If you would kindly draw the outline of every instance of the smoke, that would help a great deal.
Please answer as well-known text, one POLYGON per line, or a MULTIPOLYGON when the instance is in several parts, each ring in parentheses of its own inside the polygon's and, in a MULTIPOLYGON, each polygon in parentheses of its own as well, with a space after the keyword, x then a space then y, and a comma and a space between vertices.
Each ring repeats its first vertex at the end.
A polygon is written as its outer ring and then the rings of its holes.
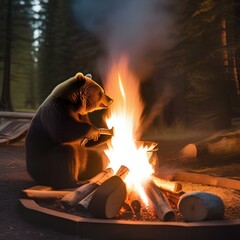
POLYGON ((131 64, 130 67, 136 72, 138 77, 145 77, 152 72, 156 60, 167 50, 174 44, 173 36, 174 30, 173 22, 167 9, 171 1, 172 4, 174 0, 118 0, 73 0, 73 13, 78 22, 82 25, 89 31, 96 35, 101 41, 106 51, 108 60, 114 59, 115 60, 119 59, 123 54, 127 54, 131 64))

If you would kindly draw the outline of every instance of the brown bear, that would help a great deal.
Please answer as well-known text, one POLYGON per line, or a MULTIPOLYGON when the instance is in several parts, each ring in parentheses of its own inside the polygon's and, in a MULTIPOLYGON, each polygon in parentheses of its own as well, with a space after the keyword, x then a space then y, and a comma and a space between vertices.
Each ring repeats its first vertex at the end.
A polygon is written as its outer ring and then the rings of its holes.
POLYGON ((26 138, 25 144, 26 154, 26 160, 27 170, 30 175, 38 184, 51 186, 54 188, 71 188, 77 186, 82 176, 86 170, 87 160, 87 153, 85 147, 81 143, 87 139, 97 142, 100 135, 99 130, 89 121, 88 113, 98 110, 107 108, 114 101, 105 94, 101 86, 91 79, 91 75, 84 76, 82 73, 77 73, 75 76, 57 85, 46 99, 40 106, 31 122, 26 138))

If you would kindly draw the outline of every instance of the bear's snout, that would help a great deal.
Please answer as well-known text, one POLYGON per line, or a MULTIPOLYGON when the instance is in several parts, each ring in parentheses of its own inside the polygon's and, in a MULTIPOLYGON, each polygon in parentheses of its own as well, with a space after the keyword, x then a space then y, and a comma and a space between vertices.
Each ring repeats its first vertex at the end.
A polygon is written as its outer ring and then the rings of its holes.
POLYGON ((108 96, 104 94, 102 97, 100 105, 101 108, 107 108, 113 103, 113 99, 112 99, 108 96))

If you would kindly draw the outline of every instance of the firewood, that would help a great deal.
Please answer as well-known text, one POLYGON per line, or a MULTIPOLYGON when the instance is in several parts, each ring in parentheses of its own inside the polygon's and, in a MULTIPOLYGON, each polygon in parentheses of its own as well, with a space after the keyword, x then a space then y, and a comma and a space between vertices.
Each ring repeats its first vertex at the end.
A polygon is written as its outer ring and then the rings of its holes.
POLYGON ((61 203, 66 207, 72 207, 76 205, 76 204, 87 196, 92 192, 98 188, 102 183, 113 175, 113 170, 110 168, 109 168, 104 171, 100 173, 90 180, 89 183, 86 184, 78 188, 67 195, 61 199, 61 203))
POLYGON ((140 201, 136 200, 134 200, 131 202, 131 206, 134 212, 134 213, 138 214, 141 210, 141 205, 140 201))
POLYGON ((180 152, 180 153, 183 157, 188 159, 203 158, 208 155, 215 155, 219 156, 224 159, 228 158, 228 156, 231 157, 234 155, 239 156, 240 154, 239 146, 240 138, 240 134, 239 129, 238 131, 232 132, 221 132, 214 135, 204 140, 186 145, 180 152))
POLYGON ((159 187, 156 186, 154 182, 150 180, 145 184, 144 189, 150 201, 153 206, 155 212, 158 218, 162 221, 174 221, 176 217, 175 218, 175 214, 170 205, 167 198, 166 197, 162 192, 159 187))
POLYGON ((89 204, 91 200, 97 189, 96 189, 93 191, 83 199, 80 201, 79 202, 76 206, 76 209, 80 211, 87 211, 89 204))
MULTIPOLYGON (((77 204, 76 209, 80 210, 78 211, 83 211, 87 210, 90 202, 92 198, 95 193, 96 190, 95 190, 83 199, 77 204)), ((116 174, 116 176, 122 177, 121 178, 123 181, 129 172, 129 170, 126 166, 122 165, 121 166, 118 170, 116 174)))
POLYGON ((180 183, 172 181, 170 181, 158 178, 159 177, 152 176, 152 178, 154 182, 157 186, 163 190, 171 192, 178 192, 182 189, 182 185, 180 183))
POLYGON ((203 174, 184 172, 179 172, 175 174, 174 179, 175 180, 179 181, 195 183, 209 185, 220 187, 223 187, 233 189, 240 190, 240 181, 235 179, 231 179, 223 177, 217 177, 203 174))
POLYGON ((129 172, 129 170, 126 166, 122 165, 121 165, 116 174, 117 176, 121 177, 121 178, 123 181, 128 174, 129 172))
POLYGON ((126 198, 127 191, 126 190, 126 186, 122 179, 118 176, 113 176, 107 180, 97 189, 92 198, 89 204, 88 209, 92 216, 99 218, 106 218, 110 219, 115 217, 121 208, 126 198))
POLYGON ((214 194, 209 193, 205 192, 193 191, 195 192, 184 193, 186 194, 182 195, 179 201, 178 206, 179 210, 186 221, 194 221, 213 220, 222 219, 224 215, 224 209, 225 207, 223 202, 221 198, 214 194))
POLYGON ((176 206, 177 206, 181 196, 186 193, 184 191, 180 191, 175 193, 174 192, 164 191, 163 189, 162 193, 163 192, 169 201, 171 203, 175 205, 176 206))
POLYGON ((22 197, 25 197, 37 199, 47 199, 58 198, 62 198, 72 192, 68 191, 61 191, 45 190, 29 189, 25 189, 27 190, 22 190, 22 197))

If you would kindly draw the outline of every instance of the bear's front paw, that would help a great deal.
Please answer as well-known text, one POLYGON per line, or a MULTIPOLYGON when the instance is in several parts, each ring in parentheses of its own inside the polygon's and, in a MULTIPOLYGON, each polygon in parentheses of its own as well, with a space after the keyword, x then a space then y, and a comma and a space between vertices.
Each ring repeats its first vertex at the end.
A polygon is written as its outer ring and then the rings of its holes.
POLYGON ((88 132, 88 133, 86 137, 87 138, 89 139, 87 140, 92 140, 97 141, 100 135, 100 131, 96 128, 92 129, 88 132))

